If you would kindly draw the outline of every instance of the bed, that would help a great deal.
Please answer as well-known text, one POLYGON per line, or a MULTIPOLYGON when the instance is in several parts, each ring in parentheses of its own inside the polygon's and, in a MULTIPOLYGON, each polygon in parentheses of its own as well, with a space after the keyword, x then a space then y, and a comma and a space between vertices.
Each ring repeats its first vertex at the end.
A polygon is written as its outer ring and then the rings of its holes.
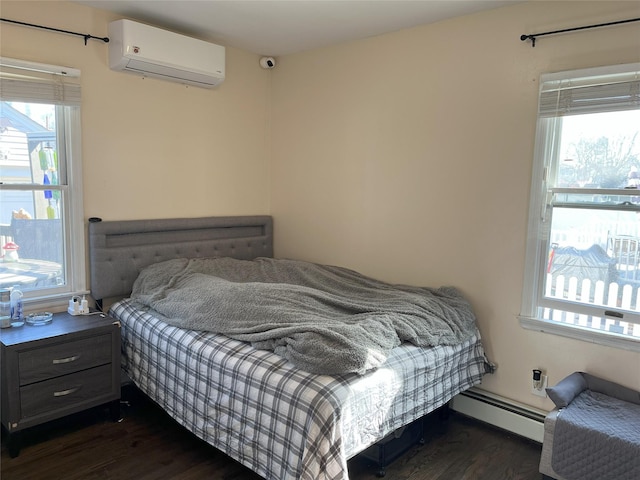
POLYGON ((254 343, 212 332, 175 325, 153 308, 140 307, 139 298, 130 298, 138 277, 157 265, 183 258, 195 262, 221 258, 248 261, 273 258, 273 221, 269 215, 180 219, 113 221, 89 220, 89 239, 91 292, 100 307, 106 299, 116 299, 109 310, 121 323, 123 369, 136 386, 191 432, 265 478, 275 480, 303 479, 314 480, 325 479, 348 480, 348 460, 402 428, 447 404, 453 396, 481 382, 486 362, 478 327, 460 343, 423 348, 405 342, 393 348, 377 367, 365 371, 330 374, 314 373, 299 368, 284 356, 265 349, 254 348, 254 343))

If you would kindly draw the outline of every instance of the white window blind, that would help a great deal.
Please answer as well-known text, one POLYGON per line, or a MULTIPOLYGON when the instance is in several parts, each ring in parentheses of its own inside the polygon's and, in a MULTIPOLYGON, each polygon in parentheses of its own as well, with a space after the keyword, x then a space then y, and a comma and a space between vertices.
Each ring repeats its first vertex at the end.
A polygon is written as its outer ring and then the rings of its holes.
POLYGON ((59 105, 79 106, 81 102, 81 92, 79 80, 80 72, 75 69, 0 57, 0 97, 7 101, 16 101, 30 103, 43 103, 59 105))
POLYGON ((539 107, 539 118, 551 117, 636 109, 640 107, 640 64, 624 65, 625 71, 598 73, 599 68, 577 72, 566 72, 562 74, 549 74, 541 76, 541 87, 539 107))

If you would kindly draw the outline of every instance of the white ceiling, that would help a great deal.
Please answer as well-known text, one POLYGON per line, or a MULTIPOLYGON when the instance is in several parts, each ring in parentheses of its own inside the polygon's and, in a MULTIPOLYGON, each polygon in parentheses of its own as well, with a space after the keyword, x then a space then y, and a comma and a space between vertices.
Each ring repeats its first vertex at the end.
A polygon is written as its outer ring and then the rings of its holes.
POLYGON ((76 0, 76 3, 114 12, 125 17, 231 47, 235 47, 262 55, 277 56, 299 52, 351 40, 359 39, 499 7, 519 2, 511 0, 295 0, 76 0))

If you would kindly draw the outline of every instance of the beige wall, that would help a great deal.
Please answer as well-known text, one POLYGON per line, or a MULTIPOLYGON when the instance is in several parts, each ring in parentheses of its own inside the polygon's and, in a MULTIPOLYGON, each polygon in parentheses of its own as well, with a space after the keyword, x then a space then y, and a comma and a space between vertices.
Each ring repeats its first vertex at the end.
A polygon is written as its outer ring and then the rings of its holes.
POLYGON ((390 281, 433 286, 458 285, 474 304, 490 359, 498 364, 497 374, 485 377, 483 389, 547 410, 552 403, 530 394, 531 370, 539 366, 547 370, 552 384, 575 370, 585 370, 640 389, 640 354, 521 329, 516 318, 521 304, 529 192, 536 114, 539 73, 640 60, 640 25, 636 24, 538 39, 535 49, 519 40, 520 35, 640 16, 640 2, 533 2, 282 58, 273 72, 272 121, 272 211, 276 221, 276 247, 277 255, 343 265, 390 281))
MULTIPOLYGON (((76 67, 82 70, 83 104, 83 152, 85 216, 121 219, 272 213, 275 219, 276 255, 344 265, 389 281, 434 286, 447 284, 459 286, 474 304, 490 358, 499 365, 496 375, 486 377, 482 388, 534 406, 549 408, 551 403, 529 394, 531 368, 547 368, 552 383, 575 370, 587 370, 640 389, 640 355, 521 329, 515 317, 520 309, 538 75, 542 72, 640 60, 640 31, 637 24, 540 39, 535 49, 519 40, 520 34, 640 16, 640 2, 534 2, 278 59, 278 67, 270 72, 260 69, 257 55, 227 47, 227 80, 216 90, 206 90, 110 71, 107 66, 107 45, 93 40, 85 47, 81 38, 0 23, 0 53, 5 56, 76 67)), ((113 15, 68 2, 1 2, 1 17, 103 36, 113 15)))
MULTIPOLYGON (((108 45, 91 39, 85 47, 83 38, 4 23, 0 25, 0 53, 4 56, 79 68, 82 73, 83 164, 85 215, 113 219, 127 219, 269 213, 269 72, 260 68, 257 56, 238 49, 226 48, 226 81, 215 90, 193 87, 111 71, 108 67, 108 45)), ((68 2, 3 1, 0 6, 3 18, 107 37, 108 21, 120 18, 104 12, 68 2)))

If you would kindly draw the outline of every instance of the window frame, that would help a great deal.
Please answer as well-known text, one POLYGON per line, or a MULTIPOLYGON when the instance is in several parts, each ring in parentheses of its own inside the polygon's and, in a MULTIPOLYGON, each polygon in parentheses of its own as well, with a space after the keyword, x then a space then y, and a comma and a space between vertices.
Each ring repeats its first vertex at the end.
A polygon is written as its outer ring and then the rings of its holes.
POLYGON ((81 149, 81 116, 79 79, 80 71, 75 69, 0 57, 0 101, 49 104, 55 106, 56 122, 56 141, 60 174, 60 185, 16 184, 0 185, 3 190, 60 190, 63 199, 61 215, 62 219, 65 281, 64 285, 28 290, 24 292, 25 307, 30 311, 47 310, 59 311, 67 308, 70 297, 88 294, 87 285, 86 258, 81 149), (33 95, 22 95, 20 88, 30 81, 32 85, 37 82, 39 87, 33 95), (6 79, 10 79, 11 85, 3 84, 6 79), (21 81, 27 82, 21 85, 21 81))
MULTIPOLYGON (((583 313, 587 311, 594 316, 618 319, 615 315, 607 315, 611 308, 604 306, 588 306, 584 303, 580 306, 575 302, 545 297, 545 287, 546 269, 551 243, 551 221, 554 208, 567 207, 560 202, 554 202, 554 196, 560 193, 587 193, 591 191, 583 188, 570 189, 557 187, 555 181, 556 168, 560 153, 563 115, 560 111, 561 106, 557 104, 555 113, 549 116, 549 104, 543 105, 544 88, 551 83, 577 79, 577 82, 597 76, 611 76, 640 71, 640 63, 561 72, 553 74, 543 74, 540 79, 539 108, 536 131, 527 233, 526 260, 525 264, 521 312, 518 317, 522 327, 535 330, 613 347, 636 351, 640 351, 640 338, 598 330, 591 328, 544 318, 543 309, 555 308, 574 313, 583 313), (540 112, 546 109, 546 114, 540 112)), ((591 111, 574 113, 590 113, 618 111, 630 108, 616 108, 616 104, 602 107, 588 105, 591 111)), ((598 189, 598 194, 637 195, 638 190, 606 189, 598 189)), ((640 312, 625 312, 625 322, 640 323, 640 312)), ((591 209, 599 208, 592 204, 591 209)), ((640 211, 639 207, 633 211, 640 211)), ((634 82, 638 79, 637 73, 634 82)))

